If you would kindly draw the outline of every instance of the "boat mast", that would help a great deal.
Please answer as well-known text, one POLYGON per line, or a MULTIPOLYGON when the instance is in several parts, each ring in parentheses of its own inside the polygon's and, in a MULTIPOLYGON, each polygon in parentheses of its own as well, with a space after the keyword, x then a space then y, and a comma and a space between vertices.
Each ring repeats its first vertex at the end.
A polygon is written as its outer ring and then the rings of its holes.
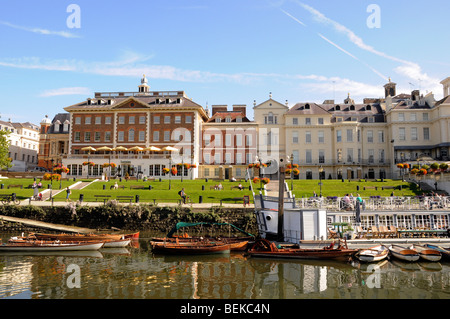
POLYGON ((279 181, 278 203, 278 241, 284 241, 283 223, 284 213, 284 192, 285 170, 285 166, 283 162, 283 159, 280 159, 280 165, 279 170, 280 168, 279 181))

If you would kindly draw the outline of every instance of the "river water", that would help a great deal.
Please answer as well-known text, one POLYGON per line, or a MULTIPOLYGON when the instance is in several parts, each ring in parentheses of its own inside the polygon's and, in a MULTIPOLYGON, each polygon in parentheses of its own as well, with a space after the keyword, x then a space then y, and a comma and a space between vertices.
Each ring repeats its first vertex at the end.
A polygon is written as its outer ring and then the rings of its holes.
MULTIPOLYGON (((187 299, 275 300, 288 299, 450 299, 450 262, 431 263, 420 262, 409 264, 394 260, 386 261, 375 265, 330 261, 287 261, 247 258, 241 253, 233 253, 229 255, 193 256, 157 256, 152 254, 149 243, 150 238, 142 237, 127 249, 104 249, 97 252, 87 252, 31 255, 13 254, 0 254, 0 298, 5 299, 187 299)), ((12 234, 0 234, 4 243, 12 234)))

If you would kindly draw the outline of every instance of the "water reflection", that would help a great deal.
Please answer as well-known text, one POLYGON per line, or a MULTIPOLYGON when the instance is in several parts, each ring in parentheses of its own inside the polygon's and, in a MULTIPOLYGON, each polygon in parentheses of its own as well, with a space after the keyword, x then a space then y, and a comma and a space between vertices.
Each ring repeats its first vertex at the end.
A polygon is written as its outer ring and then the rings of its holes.
POLYGON ((403 263, 395 260, 385 261, 375 264, 365 264, 328 261, 293 261, 246 258, 240 252, 227 255, 195 256, 174 256, 152 255, 148 240, 140 240, 138 246, 121 249, 103 249, 99 252, 76 254, 72 253, 23 255, 17 254, 0 254, 0 298, 85 299, 89 298, 112 299, 249 299, 338 298, 343 299, 402 298, 450 298, 450 268, 448 263, 403 263), (80 288, 71 288, 71 283, 76 273, 69 271, 71 265, 79 268, 80 288))

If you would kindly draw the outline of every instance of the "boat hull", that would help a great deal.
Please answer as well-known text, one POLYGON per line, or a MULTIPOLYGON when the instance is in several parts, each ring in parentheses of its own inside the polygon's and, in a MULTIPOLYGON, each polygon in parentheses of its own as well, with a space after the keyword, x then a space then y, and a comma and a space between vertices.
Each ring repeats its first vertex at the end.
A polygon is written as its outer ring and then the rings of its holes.
POLYGON ((39 240, 49 240, 72 241, 91 241, 114 240, 119 240, 123 239, 124 235, 114 234, 98 234, 100 235, 94 234, 48 234, 38 233, 34 233, 29 236, 34 237, 39 240))
POLYGON ((105 241, 103 247, 101 248, 122 248, 127 246, 130 245, 132 239, 125 239, 123 240, 117 240, 105 241))
POLYGON ((440 246, 428 244, 425 244, 425 247, 436 250, 440 252, 442 256, 442 259, 449 260, 450 260, 450 250, 447 249, 440 246))
POLYGON ((394 246, 396 247, 390 247, 389 249, 392 256, 400 260, 406 261, 409 262, 413 262, 418 261, 420 257, 417 251, 410 249, 398 246, 394 246))
POLYGON ((151 242, 160 243, 176 243, 182 245, 190 245, 198 243, 215 243, 219 241, 230 245, 230 251, 243 251, 247 250, 249 244, 249 240, 239 239, 234 238, 230 239, 226 238, 222 238, 218 240, 214 239, 201 239, 197 237, 182 237, 164 238, 158 237, 160 238, 153 238, 151 242))
POLYGON ((0 245, 0 252, 16 251, 21 252, 19 251, 26 252, 38 252, 61 251, 75 251, 98 250, 103 246, 103 242, 98 243, 85 243, 75 244, 55 243, 51 244, 51 243, 40 244, 34 243, 12 244, 0 245))
POLYGON ((190 255, 195 255, 218 254, 229 254, 231 249, 230 250, 230 245, 226 244, 222 245, 192 245, 184 244, 162 243, 152 243, 152 252, 156 253, 165 254, 190 255))
POLYGON ((261 239, 254 244, 253 248, 248 251, 247 255, 251 257, 264 258, 299 259, 337 259, 348 260, 359 250, 338 247, 336 250, 331 247, 327 247, 322 249, 312 249, 290 248, 279 248, 274 244, 265 239, 261 239))
POLYGON ((252 257, 261 258, 301 259, 326 259, 324 260, 333 259, 337 259, 348 260, 358 251, 349 249, 347 250, 341 250, 329 251, 310 249, 288 249, 286 250, 273 252, 271 251, 249 251, 248 255, 252 257))
POLYGON ((435 262, 440 261, 442 257, 442 253, 437 250, 424 246, 417 246, 415 245, 411 247, 413 250, 417 251, 421 259, 428 261, 435 262))
POLYGON ((388 257, 389 251, 386 247, 385 247, 381 245, 380 246, 376 246, 366 249, 361 249, 356 255, 357 258, 362 262, 378 262, 388 257))

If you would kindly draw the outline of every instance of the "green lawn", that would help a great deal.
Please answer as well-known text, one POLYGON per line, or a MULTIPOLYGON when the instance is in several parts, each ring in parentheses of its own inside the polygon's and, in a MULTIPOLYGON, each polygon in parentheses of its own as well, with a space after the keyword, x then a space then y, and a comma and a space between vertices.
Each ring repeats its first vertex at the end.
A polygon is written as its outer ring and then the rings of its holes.
MULTIPOLYGON (((0 179, 0 194, 9 194, 16 193, 16 195, 19 200, 23 200, 32 197, 35 189, 27 188, 34 183, 34 179, 30 178, 11 178, 7 179, 0 179), (9 185, 22 185, 23 188, 11 188, 7 189, 9 185)), ((53 191, 59 191, 60 187, 63 189, 70 185, 74 183, 72 180, 68 181, 55 181, 51 182, 42 180, 42 188, 40 188, 40 191, 47 189, 49 184, 51 188, 52 186, 53 191)), ((37 184, 41 179, 36 179, 37 184)))
MULTIPOLYGON (((232 186, 237 186, 238 182, 221 181, 224 188, 220 191, 210 188, 220 183, 220 181, 199 179, 194 181, 190 180, 171 180, 171 190, 169 190, 169 180, 143 182, 142 180, 118 181, 119 186, 123 185, 125 189, 109 190, 116 180, 107 182, 99 181, 81 190, 73 190, 71 200, 78 200, 82 193, 85 201, 96 201, 94 195, 110 195, 112 200, 118 196, 133 196, 133 203, 136 195, 139 195, 140 202, 148 202, 152 203, 155 199, 157 203, 166 202, 177 202, 179 198, 178 192, 182 187, 194 203, 198 203, 201 195, 204 203, 220 203, 221 199, 225 203, 234 203, 234 198, 242 197, 247 194, 252 202, 252 195, 249 189, 250 182, 241 182, 245 190, 231 189, 232 186), (130 186, 144 186, 146 189, 130 189, 130 186), (153 190, 148 190, 151 184, 153 190)), ((390 196, 392 189, 381 190, 382 186, 402 186, 402 190, 394 190, 395 196, 413 196, 421 194, 414 185, 399 180, 369 181, 360 181, 323 180, 322 191, 323 196, 343 196, 348 193, 359 194, 363 197, 376 196, 390 196), (363 190, 366 187, 377 187, 378 189, 363 190)), ((33 194, 33 189, 26 188, 33 183, 33 179, 5 179, 0 181, 0 185, 3 184, 3 189, 0 189, 0 194, 7 194, 16 193, 19 200, 30 198, 33 194), (24 188, 6 188, 11 184, 21 184, 24 188)), ((319 180, 293 180, 295 198, 311 197, 314 191, 320 195, 319 180)), ((55 201, 65 201, 65 192, 55 195, 60 188, 60 182, 52 182, 55 201)), ((61 182, 62 191, 69 185, 76 183, 72 180, 61 182)), ((42 181, 44 190, 49 186, 50 181, 42 181)), ((254 185, 255 193, 259 194, 259 183, 254 185)), ((288 186, 291 187, 291 181, 287 179, 288 186)))
MULTIPOLYGON (((237 186, 239 182, 222 181, 223 190, 220 191, 209 188, 219 184, 219 181, 214 181, 210 180, 207 182, 203 180, 185 180, 182 182, 178 180, 171 180, 171 189, 169 190, 169 180, 155 181, 145 181, 147 182, 133 180, 127 181, 117 181, 119 186, 124 186, 124 189, 111 190, 110 187, 114 185, 115 180, 107 182, 101 181, 92 184, 81 190, 74 190, 70 198, 77 201, 82 193, 85 201, 96 201, 95 195, 111 195, 111 199, 115 199, 118 196, 134 196, 139 195, 139 202, 152 202, 156 199, 156 203, 167 202, 177 202, 180 198, 178 192, 184 187, 186 193, 194 203, 199 203, 199 196, 203 196, 203 203, 220 203, 220 200, 230 203, 235 203, 233 199, 238 197, 243 198, 244 194, 249 196, 252 201, 252 195, 249 189, 249 183, 241 182, 244 187, 243 191, 236 189, 231 189, 232 186, 237 186), (146 189, 130 189, 130 186, 144 186, 146 189), (153 187, 149 191, 149 185, 153 187), (201 189, 204 185, 204 190, 201 189)), ((55 200, 65 200, 65 192, 55 196, 55 200)))
MULTIPOLYGON (((423 193, 417 189, 416 185, 401 181, 401 180, 385 180, 383 182, 379 181, 352 181, 344 180, 344 182, 341 180, 322 180, 322 194, 324 197, 331 196, 343 196, 346 194, 352 194, 355 196, 359 193, 362 197, 379 196, 390 196, 393 191, 395 196, 415 196, 423 193), (390 189, 381 190, 386 186, 396 186, 396 190, 390 189), (377 190, 373 189, 368 189, 364 190, 364 187, 377 187, 377 190), (401 184, 402 190, 398 189, 401 184), (359 185, 359 190, 356 189, 359 185)), ((320 192, 319 180, 294 180, 293 185, 294 193, 296 198, 312 197, 314 190, 318 196, 320 192)), ((287 178, 288 187, 291 188, 291 181, 287 178)))

